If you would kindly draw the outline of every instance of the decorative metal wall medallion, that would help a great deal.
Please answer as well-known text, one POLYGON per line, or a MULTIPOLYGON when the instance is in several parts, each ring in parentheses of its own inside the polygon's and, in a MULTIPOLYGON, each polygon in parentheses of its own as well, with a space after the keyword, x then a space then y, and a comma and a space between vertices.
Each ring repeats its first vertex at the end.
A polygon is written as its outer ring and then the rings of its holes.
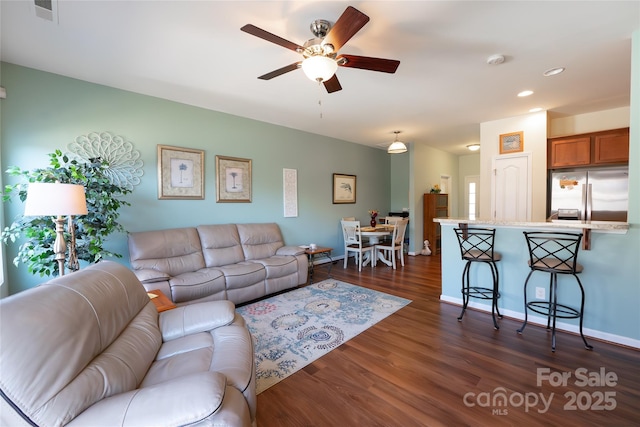
POLYGON ((140 158, 140 152, 134 149, 133 144, 121 136, 114 135, 109 132, 93 132, 86 135, 82 135, 77 137, 74 142, 70 143, 67 148, 78 157, 87 160, 94 158, 100 158, 108 163, 109 167, 105 172, 113 184, 132 190, 134 186, 140 184, 140 178, 143 174, 143 162, 140 158))

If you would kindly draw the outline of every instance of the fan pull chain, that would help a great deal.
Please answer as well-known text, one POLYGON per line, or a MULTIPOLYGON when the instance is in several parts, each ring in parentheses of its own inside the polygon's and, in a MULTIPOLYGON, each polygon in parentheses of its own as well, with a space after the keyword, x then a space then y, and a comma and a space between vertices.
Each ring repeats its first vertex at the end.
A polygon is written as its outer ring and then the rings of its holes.
POLYGON ((318 104, 319 108, 319 116, 321 120, 323 118, 322 103, 322 97, 323 91, 322 84, 321 80, 318 80, 319 96, 318 104))

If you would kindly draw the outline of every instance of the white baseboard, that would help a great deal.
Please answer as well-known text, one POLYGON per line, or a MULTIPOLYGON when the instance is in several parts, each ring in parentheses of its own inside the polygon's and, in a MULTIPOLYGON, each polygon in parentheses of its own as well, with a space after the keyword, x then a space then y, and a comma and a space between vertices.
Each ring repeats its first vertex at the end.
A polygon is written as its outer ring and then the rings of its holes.
MULTIPOLYGON (((622 336, 587 328, 583 328, 583 332, 585 336, 594 338, 634 348, 640 349, 640 340, 637 340, 622 336)), ((577 334, 579 334, 579 326, 563 322, 556 322, 556 329, 577 334)), ((491 305, 473 301, 469 301, 468 307, 484 312, 491 313, 491 305)), ((511 310, 500 309, 501 314, 508 317, 524 321, 524 313, 511 310)), ((546 327, 547 323, 547 317, 528 315, 528 322, 540 326, 546 327)), ((439 300, 461 306, 463 305, 462 299, 441 295, 439 300)))

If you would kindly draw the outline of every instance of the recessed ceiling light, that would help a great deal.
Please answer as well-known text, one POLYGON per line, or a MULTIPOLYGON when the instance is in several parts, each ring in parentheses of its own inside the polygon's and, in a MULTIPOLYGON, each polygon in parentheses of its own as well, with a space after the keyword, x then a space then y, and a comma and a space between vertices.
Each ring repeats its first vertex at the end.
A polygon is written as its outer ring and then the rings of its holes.
POLYGON ((471 151, 478 151, 480 148, 480 144, 471 144, 466 147, 471 151))
POLYGON ((546 70, 543 74, 543 76, 553 76, 561 73, 566 70, 565 69, 564 67, 556 67, 558 68, 553 68, 546 70))
POLYGON ((533 108, 528 111, 531 113, 533 113, 538 112, 544 110, 540 107, 535 107, 537 108, 533 108))
POLYGON ((518 97, 524 97, 532 95, 534 92, 530 90, 526 90, 517 94, 518 97))

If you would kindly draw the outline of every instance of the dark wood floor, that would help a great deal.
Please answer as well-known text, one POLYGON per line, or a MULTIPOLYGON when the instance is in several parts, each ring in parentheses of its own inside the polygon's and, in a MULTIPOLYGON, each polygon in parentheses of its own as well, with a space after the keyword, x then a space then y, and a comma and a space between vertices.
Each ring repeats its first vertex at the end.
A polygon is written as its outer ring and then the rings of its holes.
MULTIPOLYGON (((457 322, 460 307, 439 302, 441 269, 439 256, 407 257, 406 266, 395 271, 383 265, 358 272, 352 261, 345 270, 340 261, 332 270, 333 278, 410 299, 412 303, 258 396, 258 423, 259 427, 282 426, 587 426, 638 426, 640 422, 640 351, 589 339, 594 351, 586 351, 579 336, 559 332, 556 353, 550 351, 550 333, 541 327, 530 324, 521 336, 516 331, 521 321, 505 318, 500 321, 501 330, 495 331, 489 314, 468 310, 462 322, 457 322), (552 380, 570 374, 565 385, 548 381, 537 384, 538 369, 546 369, 552 380)), ((326 278, 325 267, 316 269, 316 280, 326 278)))

